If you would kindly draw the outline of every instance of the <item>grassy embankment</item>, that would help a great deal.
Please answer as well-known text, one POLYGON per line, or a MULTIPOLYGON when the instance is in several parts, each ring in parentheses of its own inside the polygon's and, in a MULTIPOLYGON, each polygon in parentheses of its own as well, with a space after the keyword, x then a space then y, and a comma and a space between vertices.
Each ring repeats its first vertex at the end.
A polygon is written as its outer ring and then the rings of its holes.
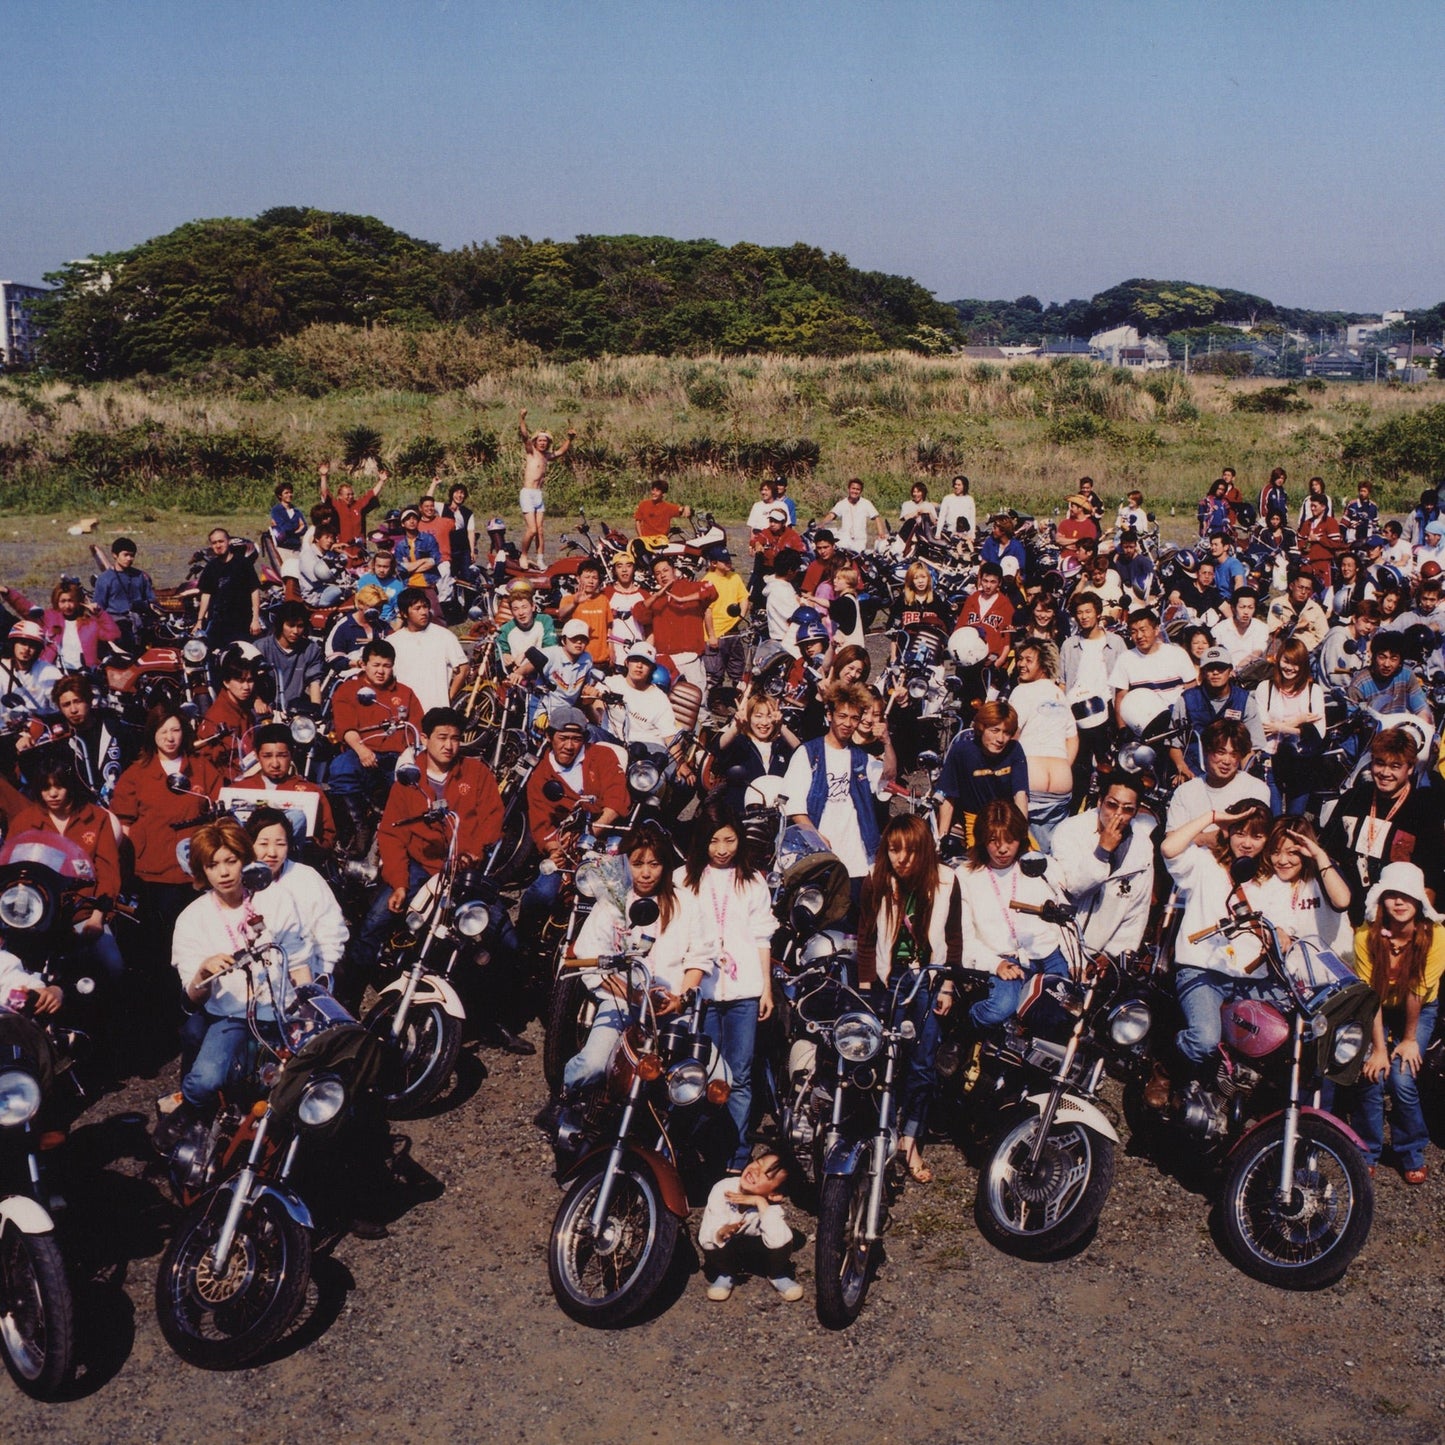
MULTIPOLYGON (((1091 474, 1110 503, 1137 486, 1161 515, 1187 516, 1221 465, 1234 464, 1246 493, 1255 493, 1272 465, 1287 467, 1293 494, 1317 471, 1337 496, 1368 471, 1342 457, 1345 432, 1431 407, 1445 389, 1307 383, 1271 401, 1285 410, 1239 410, 1278 384, 1157 373, 1146 376, 1080 363, 992 365, 899 353, 831 360, 770 357, 707 360, 638 357, 504 367, 460 391, 338 391, 316 398, 232 384, 219 390, 172 385, 0 386, 0 511, 72 515, 97 511, 116 524, 169 512, 230 517, 253 527, 279 477, 296 479, 303 504, 314 498, 314 466, 325 456, 339 463, 355 428, 376 430, 382 456, 397 475, 388 500, 414 495, 435 467, 469 482, 477 511, 516 517, 517 407, 528 406, 532 427, 580 433, 572 457, 550 477, 549 510, 558 518, 582 505, 615 521, 629 516, 650 475, 667 475, 675 495, 737 521, 756 497, 756 480, 776 469, 791 472, 801 513, 822 513, 836 499, 844 478, 858 474, 889 516, 920 478, 937 498, 955 470, 969 474, 981 510, 1004 504, 1049 514, 1082 474, 1091 474)), ((1386 510, 1402 510, 1414 498, 1417 477, 1384 478, 1377 492, 1386 510)))

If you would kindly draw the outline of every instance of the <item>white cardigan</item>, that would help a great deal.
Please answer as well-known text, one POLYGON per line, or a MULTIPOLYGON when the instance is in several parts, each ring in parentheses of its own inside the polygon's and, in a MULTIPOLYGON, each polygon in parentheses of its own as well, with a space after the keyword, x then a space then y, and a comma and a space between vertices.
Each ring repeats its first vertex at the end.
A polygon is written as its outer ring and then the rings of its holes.
POLYGON ((1015 864, 1006 870, 960 868, 958 873, 963 905, 964 967, 995 974, 1004 957, 1016 957, 1021 964, 1042 959, 1061 946, 1061 936, 1056 925, 1045 923, 1038 916, 1016 912, 1008 907, 1010 900, 1039 905, 1055 897, 1045 879, 1026 876, 1015 864))
POLYGON ((674 874, 678 894, 685 897, 692 930, 692 939, 687 965, 704 969, 702 992, 705 999, 720 1002, 762 997, 766 981, 762 959, 767 955, 776 926, 767 885, 759 876, 738 887, 735 869, 705 868, 696 893, 687 888, 684 869, 674 874))

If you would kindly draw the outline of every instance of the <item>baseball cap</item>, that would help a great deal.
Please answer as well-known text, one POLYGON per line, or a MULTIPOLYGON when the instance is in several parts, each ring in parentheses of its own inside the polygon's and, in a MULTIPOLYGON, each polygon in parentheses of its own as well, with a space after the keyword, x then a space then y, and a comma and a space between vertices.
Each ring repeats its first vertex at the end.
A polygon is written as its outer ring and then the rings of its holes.
POLYGON ((1232 656, 1228 650, 1221 646, 1216 645, 1208 648, 1203 654, 1200 661, 1201 670, 1213 667, 1227 667, 1232 669, 1233 665, 1232 656))
POLYGON ((725 545, 716 545, 704 549, 703 556, 710 562, 731 562, 732 554, 725 545))
POLYGON ((770 508, 767 515, 769 521, 781 521, 786 523, 790 517, 787 508, 776 506, 770 508))
POLYGON ((577 731, 585 734, 588 726, 587 719, 581 711, 568 705, 563 705, 550 710, 548 718, 548 731, 552 733, 567 731, 577 731))
POLYGON ((1387 540, 1383 535, 1376 533, 1369 536, 1365 541, 1363 545, 1368 549, 1383 548, 1387 545, 1387 540))
POLYGON ((560 635, 565 638, 572 637, 590 638, 590 629, 584 620, 573 618, 563 625, 560 635))
POLYGON ((624 661, 629 661, 635 658, 655 664, 657 660, 656 649, 650 641, 643 639, 632 644, 625 655, 624 661))

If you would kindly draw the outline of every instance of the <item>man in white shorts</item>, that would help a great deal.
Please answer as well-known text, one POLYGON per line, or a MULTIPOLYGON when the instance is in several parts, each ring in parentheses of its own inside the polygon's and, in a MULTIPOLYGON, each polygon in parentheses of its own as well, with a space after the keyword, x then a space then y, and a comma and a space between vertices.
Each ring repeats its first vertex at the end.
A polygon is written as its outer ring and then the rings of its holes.
POLYGON ((543 488, 549 462, 565 455, 575 438, 575 430, 569 428, 564 443, 554 451, 550 434, 544 431, 531 434, 527 425, 527 409, 520 410, 519 430, 524 452, 524 473, 519 498, 524 524, 520 550, 524 565, 534 542, 536 550, 535 560, 538 568, 545 566, 544 551, 544 513, 543 488))

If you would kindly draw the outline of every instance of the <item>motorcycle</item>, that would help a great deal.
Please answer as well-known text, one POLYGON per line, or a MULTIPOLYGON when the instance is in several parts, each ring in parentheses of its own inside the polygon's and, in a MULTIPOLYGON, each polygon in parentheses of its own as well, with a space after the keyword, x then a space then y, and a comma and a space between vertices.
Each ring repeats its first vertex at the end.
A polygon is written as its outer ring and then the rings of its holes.
MULTIPOLYGON (((197 1122, 178 1139, 167 1156, 172 1185, 186 1211, 161 1260, 155 1287, 155 1305, 162 1334, 179 1357, 202 1368, 232 1369, 256 1357, 291 1325, 302 1308, 311 1273, 313 1217, 291 1181, 299 1153, 339 1134, 376 1075, 377 1040, 318 983, 280 990, 290 999, 278 998, 275 979, 286 975, 284 950, 254 944, 236 954, 235 967, 246 972, 247 1021, 259 1062, 243 1083, 225 1093, 210 1125, 197 1122), (276 1013, 274 1025, 259 1019, 256 1009, 263 986, 276 1013)), ((245 868, 247 888, 266 886, 270 871, 261 863, 245 868)))
POLYGON ((1334 1283, 1344 1274, 1368 1236, 1373 1217, 1373 1186, 1359 1139, 1345 1123, 1319 1106, 1321 1080, 1344 1088, 1356 1082, 1365 1058, 1377 1004, 1376 994, 1333 954, 1301 939, 1285 949, 1274 923, 1240 899, 1222 921, 1191 936, 1194 942, 1216 935, 1231 939, 1247 935, 1258 941, 1273 990, 1269 999, 1246 999, 1222 1005, 1218 1077, 1207 1085, 1196 1079, 1172 1093, 1163 1111, 1145 1104, 1143 1086, 1155 1054, 1170 1046, 1180 1014, 1169 979, 1152 970, 1112 1009, 1108 1028, 1124 1063, 1126 1115, 1136 1135, 1147 1138, 1152 1125, 1167 1124, 1220 1167, 1219 1221, 1226 1250, 1240 1268, 1257 1279, 1288 1289, 1315 1289, 1334 1283))
MULTIPOLYGON (((38 1399, 53 1399, 66 1387, 72 1375, 74 1343, 74 1306, 66 1267, 51 1214, 54 1204, 44 1182, 41 1152, 36 1125, 59 1066, 48 1031, 21 1011, 0 1008, 0 1354, 11 1377, 24 1393, 38 1399)), ((15 885, 0 890, 0 915, 7 910, 15 885)))
POLYGON ((639 898, 628 909, 634 943, 623 955, 573 963, 628 977, 629 1023, 614 1051, 605 1081, 581 1108, 563 1110, 556 1138, 560 1175, 567 1190, 553 1222, 548 1247, 548 1277, 557 1302, 572 1319, 600 1328, 624 1324, 650 1303, 669 1270, 690 1208, 682 1171, 684 1146, 701 1122, 700 1110, 722 1108, 730 1093, 726 1067, 698 1025, 699 999, 693 993, 678 1013, 659 1019, 653 1004, 651 978, 644 961, 652 940, 644 932, 660 916, 655 901, 639 898))

